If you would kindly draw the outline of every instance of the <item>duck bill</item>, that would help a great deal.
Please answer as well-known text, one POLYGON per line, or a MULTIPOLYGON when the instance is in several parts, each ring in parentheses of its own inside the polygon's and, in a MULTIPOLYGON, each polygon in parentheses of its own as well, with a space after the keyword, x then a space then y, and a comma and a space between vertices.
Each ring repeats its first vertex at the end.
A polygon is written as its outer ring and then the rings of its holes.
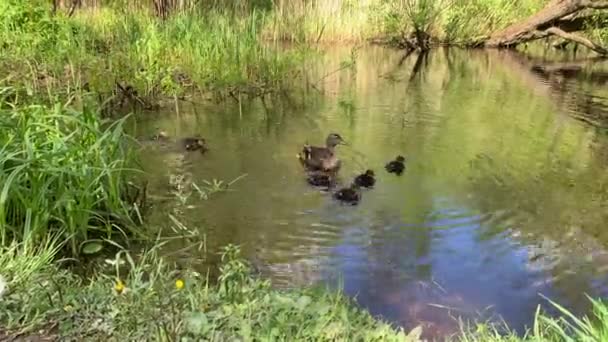
POLYGON ((340 144, 343 145, 349 146, 349 145, 346 141, 342 140, 341 139, 340 144))

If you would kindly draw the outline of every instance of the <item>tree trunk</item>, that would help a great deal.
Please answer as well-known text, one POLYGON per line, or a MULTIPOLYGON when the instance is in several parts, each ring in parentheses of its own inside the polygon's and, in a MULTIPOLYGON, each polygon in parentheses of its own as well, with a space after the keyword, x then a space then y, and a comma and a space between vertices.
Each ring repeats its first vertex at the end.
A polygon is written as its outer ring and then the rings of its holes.
POLYGON ((582 17, 575 16, 579 11, 587 9, 604 9, 608 8, 608 0, 552 0, 541 10, 537 13, 522 21, 514 24, 491 35, 483 44, 487 47, 511 47, 521 43, 537 39, 545 38, 551 36, 557 36, 575 43, 583 45, 602 55, 608 55, 608 50, 586 38, 570 33, 571 32, 583 30, 587 22, 592 19, 590 16, 582 17))

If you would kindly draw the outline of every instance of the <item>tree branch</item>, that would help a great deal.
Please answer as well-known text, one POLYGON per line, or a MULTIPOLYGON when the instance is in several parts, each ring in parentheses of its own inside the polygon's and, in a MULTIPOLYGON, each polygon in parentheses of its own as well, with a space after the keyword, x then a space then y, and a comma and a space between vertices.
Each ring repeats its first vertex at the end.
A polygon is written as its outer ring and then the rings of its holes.
POLYGON ((583 7, 595 9, 604 9, 608 8, 608 1, 594 0, 581 0, 579 4, 583 7))
POLYGON ((608 16, 598 16, 586 15, 584 16, 570 17, 570 16, 559 19, 551 23, 545 24, 538 27, 539 30, 544 30, 550 27, 556 27, 562 29, 563 31, 570 32, 582 31, 588 28, 596 25, 602 27, 608 26, 608 16))
POLYGON ((556 27, 552 27, 545 30, 544 32, 548 34, 557 36, 567 40, 569 40, 582 45, 594 51, 599 54, 604 56, 608 55, 608 49, 605 48, 598 44, 593 42, 587 38, 574 34, 566 32, 556 27))

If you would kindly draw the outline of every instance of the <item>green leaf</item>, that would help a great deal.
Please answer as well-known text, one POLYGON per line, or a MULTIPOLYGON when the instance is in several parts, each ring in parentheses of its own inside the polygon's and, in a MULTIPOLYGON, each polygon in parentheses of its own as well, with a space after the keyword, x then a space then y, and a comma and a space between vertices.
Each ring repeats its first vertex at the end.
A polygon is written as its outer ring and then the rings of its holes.
POLYGON ((97 253, 103 249, 103 244, 99 242, 89 242, 84 245, 82 249, 82 253, 87 254, 93 254, 97 253))

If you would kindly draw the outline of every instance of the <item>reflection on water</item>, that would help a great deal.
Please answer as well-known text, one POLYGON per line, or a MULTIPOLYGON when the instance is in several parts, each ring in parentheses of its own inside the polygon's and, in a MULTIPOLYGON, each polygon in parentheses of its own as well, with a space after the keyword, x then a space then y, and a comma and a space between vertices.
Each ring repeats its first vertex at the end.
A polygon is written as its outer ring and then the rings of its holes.
MULTIPOLYGON (((604 98, 607 94, 580 77, 559 81, 521 56, 498 51, 436 51, 421 60, 413 56, 401 62, 400 52, 378 48, 359 50, 356 65, 331 75, 289 101, 228 103, 217 106, 206 103, 182 104, 180 113, 150 114, 138 124, 141 135, 160 129, 179 136, 201 133, 212 147, 208 154, 165 152, 151 144, 142 154, 158 195, 167 194, 170 174, 180 173, 198 184, 211 179, 231 180, 243 174, 248 176, 235 184, 233 192, 219 193, 210 201, 189 200, 190 208, 171 201, 159 203, 151 219, 161 225, 170 213, 176 213, 185 225, 203 230, 209 252, 228 243, 242 244, 244 252, 280 287, 322 284, 341 287, 370 311, 409 328, 422 323, 430 336, 449 334, 457 327, 454 317, 460 316, 478 319, 501 318, 518 330, 530 323, 541 293, 579 312, 587 308, 584 292, 598 297, 608 294, 606 235, 606 162, 607 138, 577 118, 590 114, 595 121, 604 109, 600 101, 589 104, 585 98, 604 98), (339 132, 351 145, 338 148, 342 160, 341 181, 346 183, 359 172, 372 167, 379 178, 374 189, 364 191, 361 203, 355 207, 340 205, 327 194, 308 186, 295 156, 303 142, 321 144, 329 131, 339 132), (407 171, 400 177, 384 172, 383 165, 399 153, 408 156, 407 171)), ((339 68, 340 62, 350 56, 349 48, 334 50, 305 66, 313 81, 339 68)), ((191 251, 189 257, 199 259, 201 252, 191 251)))

